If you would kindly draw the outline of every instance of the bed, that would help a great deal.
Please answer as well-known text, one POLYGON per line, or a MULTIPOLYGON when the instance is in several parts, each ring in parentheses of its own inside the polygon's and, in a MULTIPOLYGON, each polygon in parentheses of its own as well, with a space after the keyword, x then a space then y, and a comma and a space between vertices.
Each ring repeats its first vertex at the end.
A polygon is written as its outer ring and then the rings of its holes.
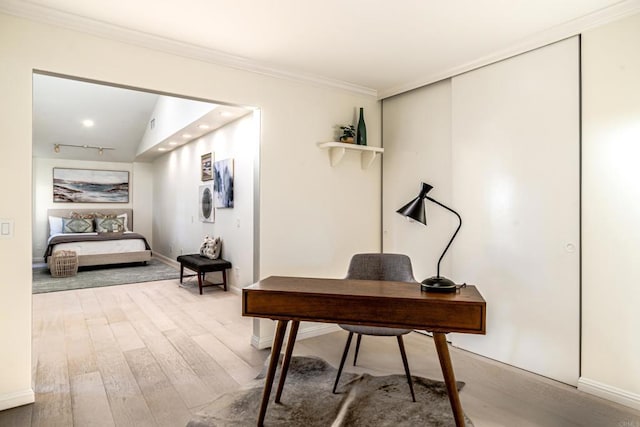
POLYGON ((133 231, 133 209, 48 209, 48 237, 47 248, 43 257, 49 266, 51 256, 58 251, 75 251, 78 257, 78 266, 88 266, 145 262, 151 259, 151 249, 145 237, 133 231), (94 229, 100 225, 100 232, 91 231, 71 227, 72 219, 82 218, 87 225, 91 219, 94 229))

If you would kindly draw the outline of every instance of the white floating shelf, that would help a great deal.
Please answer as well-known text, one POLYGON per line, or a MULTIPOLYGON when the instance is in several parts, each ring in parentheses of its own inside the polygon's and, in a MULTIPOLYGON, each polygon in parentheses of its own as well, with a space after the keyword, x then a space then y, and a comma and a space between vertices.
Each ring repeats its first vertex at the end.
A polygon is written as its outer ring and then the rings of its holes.
POLYGON ((383 153, 385 149, 378 147, 365 146, 352 143, 330 142, 322 142, 318 144, 319 148, 328 149, 329 153, 330 165, 333 167, 340 163, 346 151, 348 150, 361 152, 361 165, 362 169, 366 169, 370 167, 379 153, 383 153))

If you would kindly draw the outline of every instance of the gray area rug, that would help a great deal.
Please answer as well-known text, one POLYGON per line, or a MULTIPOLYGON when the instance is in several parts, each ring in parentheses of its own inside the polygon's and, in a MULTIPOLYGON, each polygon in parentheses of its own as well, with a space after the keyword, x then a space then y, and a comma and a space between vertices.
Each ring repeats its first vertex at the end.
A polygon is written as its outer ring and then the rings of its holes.
MULTIPOLYGON (((274 402, 279 376, 275 380, 264 424, 268 426, 394 426, 423 426, 427 427, 456 426, 444 382, 413 376, 416 402, 412 402, 405 375, 373 376, 367 374, 357 375, 343 372, 337 394, 331 392, 337 370, 320 358, 294 357, 290 366, 280 404, 274 402)), ((187 427, 256 426, 266 369, 244 389, 224 395, 202 410, 188 423, 187 427)), ((466 416, 466 426, 474 426, 466 416)), ((465 383, 457 382, 459 390, 465 383)))
POLYGON ((180 278, 178 270, 156 259, 151 259, 145 266, 141 263, 86 267, 80 267, 76 276, 64 278, 55 278, 51 276, 48 267, 44 264, 33 269, 33 286, 32 290, 34 294, 39 293, 117 285, 180 278))

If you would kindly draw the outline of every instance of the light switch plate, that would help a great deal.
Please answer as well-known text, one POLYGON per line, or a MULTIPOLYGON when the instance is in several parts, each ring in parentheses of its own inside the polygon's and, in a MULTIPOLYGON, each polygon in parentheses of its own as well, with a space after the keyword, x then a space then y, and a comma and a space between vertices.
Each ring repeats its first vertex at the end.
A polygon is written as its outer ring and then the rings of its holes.
POLYGON ((14 230, 14 221, 9 219, 0 219, 0 239, 6 239, 13 238, 14 230))

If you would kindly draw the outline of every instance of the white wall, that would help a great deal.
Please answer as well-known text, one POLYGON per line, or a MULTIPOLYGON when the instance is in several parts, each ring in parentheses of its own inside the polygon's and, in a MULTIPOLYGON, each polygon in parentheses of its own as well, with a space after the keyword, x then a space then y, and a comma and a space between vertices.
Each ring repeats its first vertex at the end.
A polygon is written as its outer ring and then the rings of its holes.
POLYGON ((153 170, 151 163, 141 163, 137 162, 133 164, 132 176, 134 181, 130 184, 133 200, 132 205, 134 213, 134 217, 133 226, 135 231, 145 236, 152 249, 154 248, 154 239, 152 227, 153 213, 153 191, 154 187, 153 170))
POLYGON ((48 238, 47 217, 47 209, 67 209, 71 212, 75 209, 126 208, 139 208, 134 211, 134 229, 147 237, 151 245, 151 225, 148 215, 145 211, 146 202, 151 193, 152 184, 150 171, 142 164, 137 164, 93 161, 81 161, 50 158, 33 158, 33 237, 32 241, 33 259, 41 262, 48 238), (53 203, 53 171, 55 167, 67 168, 128 171, 130 188, 129 202, 113 204, 109 203, 53 203))
MULTIPOLYGON (((334 168, 329 167, 327 153, 317 147, 316 142, 333 140, 334 125, 353 120, 354 108, 365 107, 370 145, 380 145, 379 107, 375 98, 321 85, 313 85, 231 69, 204 62, 0 14, 0 91, 4 100, 0 104, 0 128, 4 130, 0 143, 0 182, 9 183, 2 188, 3 199, 12 202, 0 204, 0 217, 15 220, 15 237, 0 240, 0 345, 0 409, 27 402, 34 397, 31 388, 31 321, 32 169, 31 143, 32 101, 32 73, 35 69, 203 99, 220 100, 235 104, 256 106, 261 108, 259 262, 260 275, 264 277, 273 274, 339 277, 345 274, 349 258, 354 252, 380 250, 380 161, 367 170, 360 169, 359 158, 348 153, 343 163, 334 168)), ((270 321, 266 321, 260 332, 267 335, 270 321)))
POLYGON ((640 226, 638 222, 640 217, 640 68, 640 15, 635 15, 584 34, 582 39, 583 117, 583 213, 582 232, 583 236, 582 285, 582 374, 578 388, 640 409, 640 226))
POLYGON ((179 254, 198 253, 204 235, 220 237, 223 241, 222 256, 233 264, 233 274, 228 274, 228 282, 230 286, 243 287, 253 283, 253 263, 254 241, 253 219, 254 211, 254 161, 257 157, 259 146, 259 124, 252 114, 248 115, 158 158, 153 164, 155 186, 153 200, 153 234, 155 238, 154 252, 174 260, 179 254), (198 202, 199 186, 203 184, 200 175, 200 167, 201 155, 212 152, 214 161, 231 158, 234 162, 234 207, 230 209, 215 209, 215 223, 206 223, 199 221, 198 202))

